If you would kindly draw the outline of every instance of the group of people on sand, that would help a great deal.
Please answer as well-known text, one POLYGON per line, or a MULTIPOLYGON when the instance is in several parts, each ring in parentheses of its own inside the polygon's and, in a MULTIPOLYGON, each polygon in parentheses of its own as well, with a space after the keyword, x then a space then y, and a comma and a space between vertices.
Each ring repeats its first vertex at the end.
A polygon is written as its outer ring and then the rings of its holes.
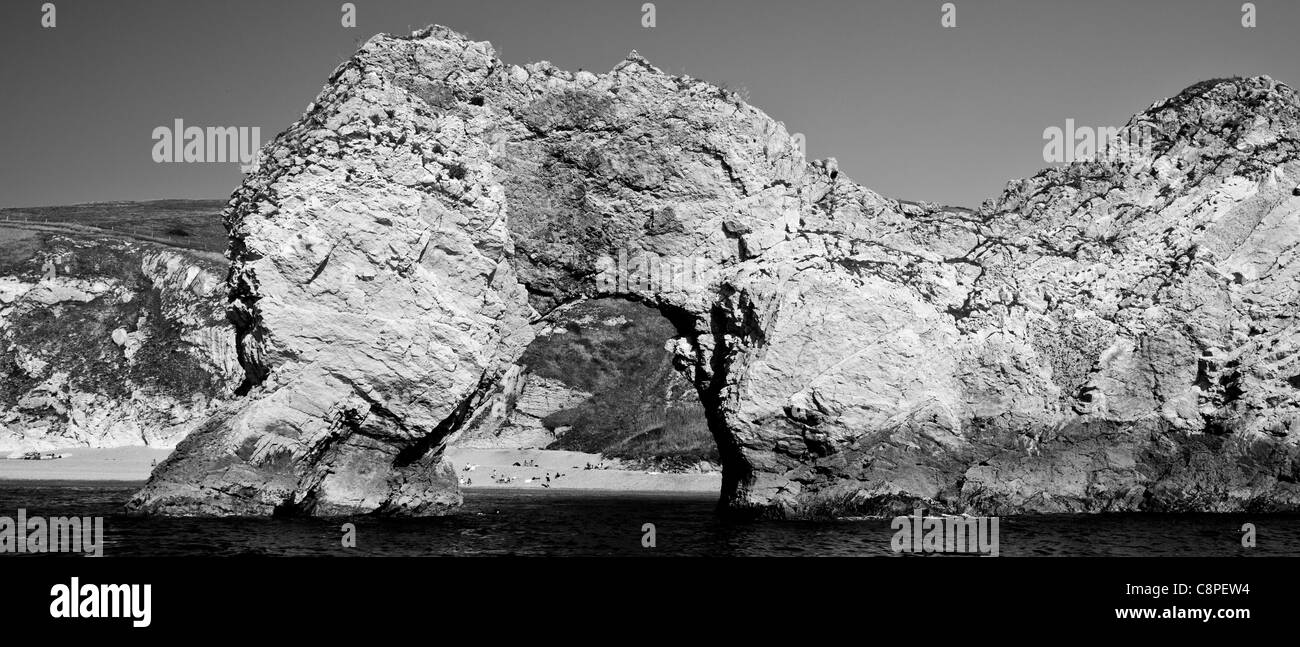
MULTIPOLYGON (((557 480, 565 475, 558 472, 552 473, 548 471, 542 476, 534 477, 530 477, 524 480, 523 483, 530 484, 535 483, 539 484, 543 487, 549 488, 552 481, 557 480)), ((506 485, 518 481, 520 477, 504 474, 494 469, 489 475, 492 481, 497 484, 506 485)), ((465 477, 460 479, 461 485, 472 485, 472 479, 465 477)))
MULTIPOLYGON (((545 488, 550 488, 553 481, 566 476, 557 470, 554 472, 547 470, 544 475, 526 478, 522 483, 531 484, 536 483, 545 488)), ((495 483, 501 485, 507 485, 518 481, 521 477, 505 474, 496 469, 492 469, 488 477, 495 483)), ((536 459, 529 459, 521 462, 512 463, 514 467, 525 467, 538 468, 536 459)), ((472 478, 466 474, 457 480, 462 485, 472 485, 472 478)), ((462 468, 462 472, 469 472, 474 471, 480 466, 476 464, 467 464, 462 468)), ((590 462, 585 469, 592 469, 590 462)))
POLYGON ((556 471, 553 477, 551 472, 547 471, 543 477, 535 477, 525 480, 525 483, 531 483, 535 482, 539 483, 542 487, 549 488, 552 480, 553 479, 557 480, 565 475, 556 471))

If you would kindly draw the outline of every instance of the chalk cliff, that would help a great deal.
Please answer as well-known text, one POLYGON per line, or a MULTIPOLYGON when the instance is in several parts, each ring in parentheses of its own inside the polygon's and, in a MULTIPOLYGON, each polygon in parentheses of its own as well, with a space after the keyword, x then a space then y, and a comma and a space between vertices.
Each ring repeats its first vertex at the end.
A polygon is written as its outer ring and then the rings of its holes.
POLYGON ((225 318, 225 264, 204 255, 147 243, 83 234, 73 235, 19 229, 11 230, 0 271, 0 452, 137 445, 172 447, 223 402, 231 397, 244 376, 235 351, 233 328, 225 318))

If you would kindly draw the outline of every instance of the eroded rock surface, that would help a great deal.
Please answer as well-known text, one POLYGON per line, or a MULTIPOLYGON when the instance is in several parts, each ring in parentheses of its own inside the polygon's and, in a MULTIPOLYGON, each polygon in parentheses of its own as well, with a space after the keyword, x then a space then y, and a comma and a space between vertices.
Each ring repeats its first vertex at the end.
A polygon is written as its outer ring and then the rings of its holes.
POLYGON ((451 446, 475 449, 519 448, 546 448, 556 441, 561 433, 555 428, 546 426, 544 420, 547 416, 576 406, 591 397, 591 393, 572 389, 562 381, 528 372, 525 365, 515 365, 509 369, 500 384, 500 389, 486 401, 482 414, 469 420, 460 435, 452 438, 451 446))
POLYGON ((501 64, 489 46, 435 26, 406 38, 377 36, 337 70, 306 114, 265 149, 262 165, 237 192, 226 217, 231 236, 231 295, 246 394, 188 438, 129 505, 136 511, 172 514, 440 514, 460 503, 456 479, 442 456, 445 442, 490 397, 551 313, 595 296, 621 296, 653 305, 674 323, 676 361, 697 388, 724 465, 723 508, 777 516, 883 513, 924 505, 937 510, 995 513, 1130 510, 1293 510, 1299 506, 1300 334, 1296 255, 1300 237, 1299 105, 1294 90, 1264 77, 1202 83, 1137 115, 1127 128, 1156 132, 1149 149, 1117 159, 1071 164, 1011 184, 1003 195, 974 212, 890 201, 840 175, 832 162, 806 162, 783 126, 715 85, 665 74, 634 53, 607 74, 567 73, 542 62, 524 67, 501 64))

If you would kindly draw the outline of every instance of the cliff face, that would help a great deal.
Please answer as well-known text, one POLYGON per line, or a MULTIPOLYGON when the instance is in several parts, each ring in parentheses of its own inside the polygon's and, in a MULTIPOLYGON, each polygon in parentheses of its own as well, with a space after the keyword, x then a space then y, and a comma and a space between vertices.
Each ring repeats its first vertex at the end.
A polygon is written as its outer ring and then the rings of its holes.
POLYGON ((157 245, 90 236, 71 236, 34 230, 10 230, 5 253, 11 253, 0 272, 0 452, 64 448, 139 445, 172 447, 234 391, 242 378, 230 325, 225 318, 225 290, 221 263, 193 254, 157 245))
POLYGON ((572 389, 561 381, 531 374, 524 365, 515 365, 508 370, 499 384, 499 390, 493 393, 480 408, 479 413, 467 421, 463 429, 449 439, 449 446, 480 449, 519 448, 545 448, 555 442, 564 429, 545 426, 544 419, 548 416, 577 405, 590 398, 592 394, 572 389))
POLYGON ((1300 365, 1296 250, 1300 240, 1300 172, 1296 136, 1300 106, 1293 90, 1264 77, 1202 83, 1137 115, 1127 128, 1156 132, 1150 148, 1122 158, 1069 165, 1015 183, 978 212, 899 203, 858 186, 826 162, 806 163, 783 126, 717 86, 664 74, 634 54, 606 75, 503 65, 487 45, 432 27, 409 38, 377 36, 337 70, 306 114, 265 149, 262 165, 237 192, 226 217, 231 234, 233 312, 247 395, 192 433, 129 505, 136 511, 173 514, 356 513, 439 514, 460 503, 456 480, 441 454, 446 440, 489 399, 549 316, 587 298, 615 295, 652 305, 673 322, 676 363, 696 387, 724 466, 723 504, 730 510, 789 516, 878 513, 924 505, 939 510, 1003 513, 1034 511, 1297 509, 1300 365))

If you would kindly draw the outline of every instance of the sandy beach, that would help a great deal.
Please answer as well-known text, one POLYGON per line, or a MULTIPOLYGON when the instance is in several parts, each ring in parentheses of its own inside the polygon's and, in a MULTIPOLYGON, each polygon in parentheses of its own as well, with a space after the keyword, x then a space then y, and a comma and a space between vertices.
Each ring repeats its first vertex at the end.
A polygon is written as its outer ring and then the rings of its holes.
POLYGON ((155 461, 160 462, 170 454, 172 450, 147 447, 121 447, 117 448, 74 448, 55 450, 60 454, 66 454, 66 457, 53 460, 27 460, 0 458, 0 481, 11 480, 25 481, 40 480, 117 481, 144 481, 148 479, 155 461))
POLYGON ((721 472, 667 473, 624 469, 618 461, 603 458, 598 454, 565 451, 524 449, 451 449, 446 453, 455 466, 462 486, 467 489, 518 488, 607 490, 657 492, 719 492, 721 488, 721 472))
MULTIPOLYGON (((589 453, 528 449, 454 449, 447 450, 447 457, 454 464, 460 484, 466 489, 548 489, 659 492, 718 492, 721 487, 721 472, 667 473, 625 469, 620 462, 589 453)), ((41 461, 0 458, 0 481, 66 480, 143 482, 148 479, 154 462, 161 462, 172 450, 146 447, 123 447, 106 449, 76 448, 57 450, 68 457, 41 461)))

